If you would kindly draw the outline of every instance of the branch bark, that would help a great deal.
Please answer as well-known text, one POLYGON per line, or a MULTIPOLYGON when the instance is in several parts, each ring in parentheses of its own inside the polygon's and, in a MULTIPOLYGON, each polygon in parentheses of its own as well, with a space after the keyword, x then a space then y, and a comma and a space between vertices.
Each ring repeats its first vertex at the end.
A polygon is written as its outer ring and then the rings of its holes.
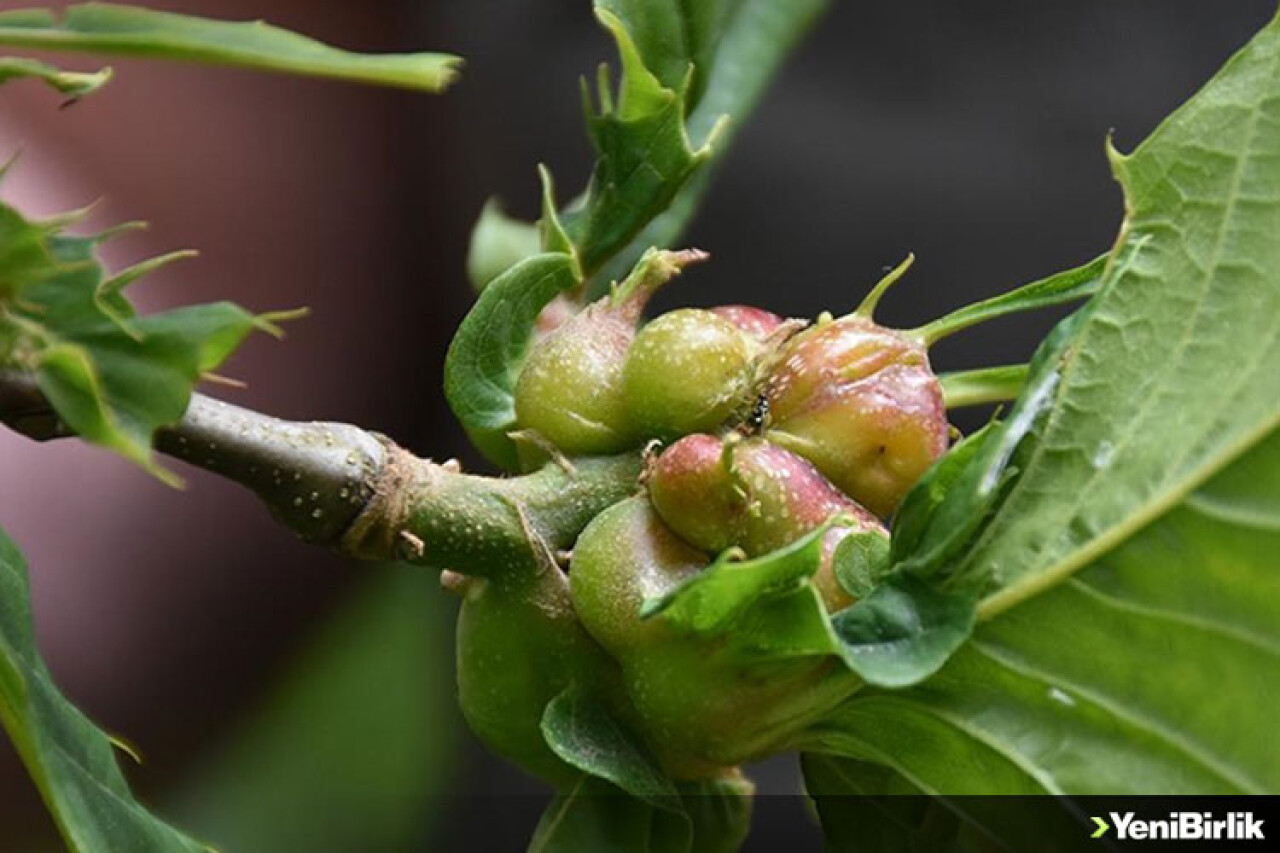
MULTIPOLYGON (((411 454, 386 437, 349 424, 286 421, 194 393, 184 418, 156 433, 156 450, 247 487, 264 502, 275 519, 305 541, 363 559, 403 561, 495 580, 525 577, 546 567, 548 554, 571 547, 579 532, 598 512, 635 491, 642 465, 639 453, 577 460, 571 465, 551 463, 531 474, 507 479, 463 474, 455 463, 438 464, 411 454)), ((0 371, 0 422, 33 439, 44 441, 71 436, 30 376, 15 371, 0 371)))

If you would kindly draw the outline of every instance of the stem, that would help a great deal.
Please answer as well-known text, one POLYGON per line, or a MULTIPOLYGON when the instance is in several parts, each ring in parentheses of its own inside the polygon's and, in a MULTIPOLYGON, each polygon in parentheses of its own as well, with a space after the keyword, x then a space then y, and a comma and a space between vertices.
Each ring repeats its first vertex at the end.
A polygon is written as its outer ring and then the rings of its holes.
POLYGON ((914 263, 915 258, 913 253, 909 253, 903 261, 880 279, 853 313, 869 320, 871 320, 880 300, 889 289, 902 278, 914 263))
POLYGON ((1084 265, 1023 286, 999 295, 961 308, 907 333, 929 346, 942 339, 978 324, 1004 316, 1040 309, 1086 298, 1097 292, 1108 256, 1103 255, 1084 265))
POLYGON ((1025 383, 1030 365, 1021 364, 994 367, 944 374, 938 377, 941 386, 946 407, 952 409, 1013 400, 1017 397, 1025 383))
MULTIPOLYGON (((186 413, 179 422, 157 431, 155 449, 247 487, 261 498, 277 521, 304 540, 364 559, 395 559, 463 574, 495 578, 535 572, 547 567, 549 554, 571 547, 583 527, 604 508, 635 492, 642 465, 640 453, 574 460, 573 465, 552 463, 532 474, 506 479, 461 474, 456 463, 437 464, 415 456, 384 437, 348 424, 285 421, 194 393, 186 413)), ((0 370, 0 422, 37 441, 70 436, 29 375, 0 370)))

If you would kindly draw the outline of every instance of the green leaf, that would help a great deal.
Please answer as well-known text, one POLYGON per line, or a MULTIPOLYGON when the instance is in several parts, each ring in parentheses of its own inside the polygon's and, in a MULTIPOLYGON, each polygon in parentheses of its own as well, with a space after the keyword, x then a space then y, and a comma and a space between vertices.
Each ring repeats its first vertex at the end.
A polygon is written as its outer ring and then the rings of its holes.
POLYGON ((750 783, 737 778, 681 783, 678 790, 682 798, 678 812, 626 795, 601 778, 585 775, 572 788, 557 795, 545 811, 528 849, 532 853, 699 853, 733 853, 739 849, 749 830, 753 789, 750 783))
POLYGON ((0 86, 15 79, 30 78, 40 79, 57 91, 75 100, 92 93, 107 83, 112 78, 112 69, 104 68, 96 72, 78 72, 66 71, 51 65, 32 59, 9 57, 0 57, 0 86))
POLYGON ((224 851, 324 851, 330 853, 412 850, 440 821, 442 801, 457 770, 459 735, 452 668, 433 664, 450 658, 452 605, 440 594, 438 578, 418 566, 371 566, 360 586, 303 644, 261 702, 211 748, 210 754, 168 799, 166 811, 224 851))
POLYGON ((875 588, 870 595, 835 615, 831 623, 840 642, 840 652, 849 667, 870 684, 888 687, 901 687, 919 682, 936 672, 968 637, 973 628, 976 602, 973 598, 937 590, 923 581, 908 574, 890 576, 875 588))
POLYGON ((445 368, 444 391, 450 406, 477 448, 495 463, 510 471, 518 466, 516 447, 507 434, 516 428, 513 388, 530 345, 539 313, 556 295, 577 285, 572 257, 562 253, 544 253, 526 259, 494 280, 484 289, 475 305, 461 323, 448 350, 445 368))
POLYGON ((841 540, 833 555, 833 569, 842 588, 857 598, 864 598, 870 594, 890 565, 890 540, 879 532, 871 531, 856 531, 848 534, 841 540))
POLYGON ((969 853, 986 850, 1041 850, 1051 844, 1055 853, 1097 850, 1097 844, 1081 826, 1090 824, 1073 801, 1046 797, 990 797, 940 798, 930 797, 893 770, 875 762, 808 753, 802 759, 805 787, 817 810, 829 851, 866 850, 878 853, 969 853))
POLYGON ((597 94, 599 109, 591 106, 589 92, 584 88, 588 127, 599 157, 582 206, 569 211, 563 218, 584 274, 589 275, 634 239, 650 220, 663 211, 694 171, 710 157, 714 133, 696 150, 691 146, 685 126, 685 92, 667 87, 646 67, 624 23, 606 9, 597 6, 596 16, 614 37, 621 59, 622 77, 616 96, 608 74, 601 72, 597 94))
POLYGON ((490 199, 485 205, 471 235, 467 259, 467 272, 469 281, 477 292, 482 291, 490 282, 522 260, 539 252, 541 243, 540 235, 537 226, 507 216, 496 199, 490 199))
POLYGON ((1103 255, 1084 265, 1017 288, 995 297, 960 308, 921 327, 915 333, 930 344, 969 327, 1001 317, 1040 309, 1087 298, 1098 292, 1110 256, 1103 255))
POLYGON ((1280 789, 1280 748, 1274 743, 1271 706, 1257 699, 1280 691, 1280 580, 1273 557, 1280 545, 1280 433, 1274 434, 1158 520, 1068 580, 978 627, 972 640, 933 678, 908 691, 863 691, 811 734, 810 749, 850 756, 887 766, 926 792, 950 794, 1212 794, 1267 793, 1280 789))
POLYGON ((67 7, 61 16, 44 8, 20 9, 0 12, 0 45, 47 50, 60 50, 180 60, 294 74, 332 78, 433 92, 443 91, 457 76, 458 57, 433 53, 368 55, 347 52, 260 21, 236 22, 206 19, 125 5, 86 3, 67 7))
MULTIPOLYGON (((740 0, 722 5, 724 11, 707 20, 720 21, 720 34, 693 41, 695 45, 714 45, 712 56, 702 47, 702 67, 709 67, 704 88, 697 67, 688 98, 698 97, 686 121, 687 133, 695 148, 701 148, 716 130, 711 166, 725 156, 734 135, 747 124, 750 115, 790 52, 828 6, 827 0, 790 0, 784 4, 771 0, 740 0)), ((590 296, 604 291, 611 281, 621 278, 647 248, 675 246, 695 213, 709 185, 712 170, 708 165, 691 177, 659 215, 652 219, 634 239, 599 270, 589 288, 590 296)), ((656 53, 647 47, 651 39, 636 36, 642 53, 647 57, 656 53)), ((678 4, 698 14, 704 4, 678 4)), ((643 7, 650 5, 643 0, 628 5, 643 7)), ((688 56, 696 62, 697 50, 688 56)))
POLYGON ((32 223, 10 207, 0 203, 0 367, 30 372, 65 424, 86 440, 116 451, 170 483, 177 479, 156 463, 150 442, 156 429, 179 419, 186 410, 193 385, 205 374, 217 368, 254 328, 274 329, 269 323, 227 302, 194 306, 138 317, 121 290, 142 274, 182 254, 152 260, 108 278, 96 254, 102 239, 70 236, 62 229, 74 216, 32 223))
POLYGON ((641 743, 609 710, 598 698, 575 686, 571 686, 547 704, 541 723, 541 729, 548 746, 565 762, 583 772, 612 783, 625 792, 657 808, 680 811, 679 794, 673 782, 662 773, 641 743))
MULTIPOLYGON (((562 212, 589 281, 588 298, 604 295, 611 283, 622 279, 648 248, 675 246, 708 185, 707 161, 722 156, 733 133, 742 126, 786 56, 826 6, 826 0, 798 0, 782 4, 768 0, 708 0, 694 4, 675 0, 597 0, 596 6, 616 37, 623 60, 624 96, 631 87, 631 109, 625 117, 619 110, 588 111, 588 123, 600 157, 585 196, 562 212)), ((601 77, 601 104, 612 108, 607 77, 601 77)))
POLYGON ((0 721, 38 788, 69 848, 78 853, 96 853, 109 850, 152 851, 202 851, 206 848, 151 815, 133 797, 119 768, 111 739, 82 714, 58 691, 35 646, 26 565, 13 542, 0 530, 0 721))
POLYGON ((896 568, 923 578, 947 570, 955 553, 964 547, 985 521, 1019 469, 1009 464, 1036 426, 1047 416, 1069 347, 1082 316, 1079 311, 1058 325, 1042 343, 1033 356, 1024 388, 1006 420, 995 423, 982 431, 982 438, 959 445, 941 459, 908 494, 895 519, 891 550, 896 568))
POLYGON ((656 807, 649 802, 628 796, 602 779, 585 774, 573 787, 555 797, 542 816, 528 849, 529 853, 578 853, 583 850, 604 853, 692 853, 692 828, 687 814, 656 807))
POLYGON ((993 420, 980 429, 958 442, 921 477, 904 498, 894 517, 890 543, 892 561, 901 562, 908 556, 925 550, 924 538, 934 528, 935 516, 958 481, 967 482, 977 464, 976 460, 993 433, 999 430, 1002 440, 1006 434, 1000 423, 993 420))
POLYGON ((746 610, 765 598, 793 591, 817 571, 822 555, 822 541, 830 526, 824 526, 769 554, 743 561, 739 552, 731 550, 719 556, 712 564, 659 598, 645 600, 640 614, 646 619, 661 613, 672 626, 700 633, 723 633, 746 610))
POLYGON ((958 509, 972 509, 975 493, 967 469, 935 510, 914 552, 900 563, 983 594, 975 634, 934 677, 906 691, 863 690, 812 732, 808 748, 883 764, 923 791, 939 793, 1192 794, 1266 793, 1280 790, 1280 752, 1265 696, 1280 694, 1280 576, 1273 557, 1280 545, 1280 416, 1274 378, 1280 374, 1280 98, 1280 18, 1276 19, 1131 156, 1112 158, 1126 194, 1128 215, 1098 293, 1032 376, 1020 405, 1039 395, 1049 400, 1001 466, 1009 425, 996 428, 970 464, 980 479, 1009 479, 984 508, 982 525, 956 540, 958 509))
POLYGON ((1274 379, 1280 375, 1280 166, 1280 24, 1278 18, 1237 55, 1209 85, 1167 120, 1132 156, 1113 155, 1113 167, 1125 190, 1128 214, 1098 296, 1090 303, 1063 357, 1050 411, 1014 460, 1021 473, 977 539, 953 568, 992 600, 983 605, 988 616, 1036 594, 1116 547, 1166 511, 1280 424, 1280 399, 1274 379))

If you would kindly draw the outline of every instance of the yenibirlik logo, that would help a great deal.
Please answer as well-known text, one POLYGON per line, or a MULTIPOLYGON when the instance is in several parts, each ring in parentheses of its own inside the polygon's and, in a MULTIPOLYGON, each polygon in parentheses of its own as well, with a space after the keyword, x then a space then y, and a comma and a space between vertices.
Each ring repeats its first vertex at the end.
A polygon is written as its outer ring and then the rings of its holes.
POLYGON ((1264 820, 1254 817, 1251 812, 1230 812, 1223 818, 1216 818, 1212 812, 1187 811, 1170 813, 1167 819, 1138 819, 1133 812, 1120 813, 1108 812, 1111 823, 1097 816, 1091 817, 1097 827, 1091 837, 1100 838, 1107 834, 1114 823, 1115 835, 1119 840, 1241 840, 1265 840, 1263 829, 1264 820))

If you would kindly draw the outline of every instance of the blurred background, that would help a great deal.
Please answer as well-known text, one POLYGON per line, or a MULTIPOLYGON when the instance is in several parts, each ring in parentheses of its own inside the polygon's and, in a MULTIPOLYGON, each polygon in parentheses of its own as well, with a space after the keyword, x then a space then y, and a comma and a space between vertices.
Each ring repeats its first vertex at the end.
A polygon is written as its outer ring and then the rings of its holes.
MULTIPOLYGON (((224 370, 250 386, 211 392, 284 417, 349 421, 387 433, 419 454, 480 465, 445 407, 439 385, 446 344, 472 298, 463 273, 469 229, 490 194, 527 219, 536 215, 536 162, 549 163, 566 197, 586 180, 593 159, 578 108, 577 77, 613 55, 585 0, 185 0, 147 5, 226 18, 264 18, 348 48, 376 51, 447 50, 467 57, 462 83, 438 97, 179 65, 117 60, 110 86, 68 110, 35 82, 0 87, 0 156, 24 152, 2 191, 27 213, 50 214, 101 199, 91 225, 145 218, 152 228, 109 247, 113 267, 172 248, 199 248, 201 257, 164 270, 132 291, 146 309, 226 297, 255 310, 311 306, 284 343, 256 338, 224 370)), ((68 442, 40 446, 0 432, 0 521, 29 557, 40 648, 66 694, 106 728, 136 744, 145 761, 130 774, 145 801, 223 851, 522 850, 548 792, 486 753, 465 729, 453 700, 452 631, 457 606, 425 571, 353 564, 294 542, 245 492, 188 468, 186 491, 174 493, 113 456, 68 442)), ((1122 206, 1102 153, 1107 132, 1127 151, 1210 76, 1275 10, 1272 0, 1078 0, 1072 3, 838 2, 787 67, 724 161, 688 240, 714 256, 663 293, 657 308, 744 301, 796 316, 851 309, 886 268, 914 250, 918 264, 881 306, 882 320, 903 326, 1092 258, 1113 242, 1122 206)), ((56 835, 14 754, 0 743, 0 851, 60 850, 56 835)), ((1024 360, 1056 315, 993 323, 938 346, 934 365, 942 370, 1024 360)), ((798 797, 764 797, 749 850, 818 849, 820 841, 798 797)), ((794 791, 798 776, 789 762, 773 761, 759 773, 765 793, 794 791)), ((956 418, 964 429, 981 422, 977 412, 956 418)))

